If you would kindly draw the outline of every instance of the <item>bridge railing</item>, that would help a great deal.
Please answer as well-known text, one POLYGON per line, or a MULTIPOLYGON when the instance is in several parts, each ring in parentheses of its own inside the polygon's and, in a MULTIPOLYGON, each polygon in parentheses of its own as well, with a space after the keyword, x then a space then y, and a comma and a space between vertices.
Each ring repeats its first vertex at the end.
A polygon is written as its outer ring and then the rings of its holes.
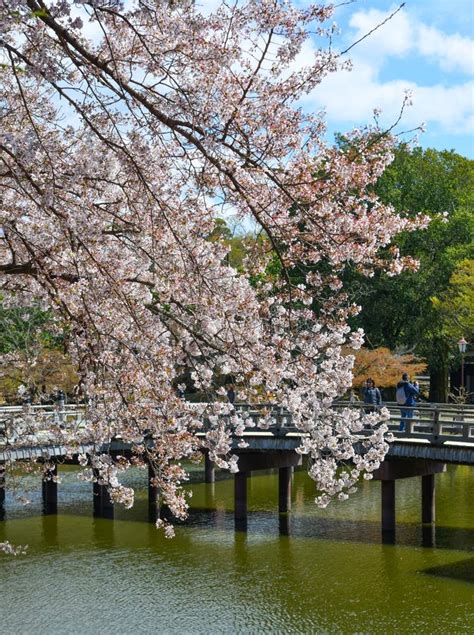
MULTIPOLYGON (((401 406, 393 402, 382 404, 389 410, 390 416, 388 423, 389 429, 397 439, 423 441, 439 445, 448 442, 458 442, 464 444, 474 444, 474 406, 462 404, 417 404, 413 407, 401 406), (404 417, 405 431, 398 430, 402 416, 401 410, 409 413, 409 417, 404 417)), ((0 407, 0 444, 4 444, 7 439, 10 444, 19 440, 24 441, 48 442, 48 430, 55 437, 62 430, 72 432, 85 428, 87 414, 84 405, 78 404, 59 405, 35 405, 29 407, 27 420, 23 420, 25 410, 20 406, 12 406, 0 407)), ((293 432, 301 432, 293 425, 292 416, 285 408, 271 404, 258 404, 236 403, 236 409, 244 413, 253 426, 246 428, 248 432, 257 431, 262 432, 266 430, 271 434, 284 435, 293 432), (263 424, 264 412, 271 415, 269 424, 263 424)), ((333 407, 337 409, 352 408, 370 411, 370 406, 361 402, 335 401, 333 407)))
POLYGON ((77 431, 85 425, 85 409, 83 404, 69 404, 65 405, 61 403, 54 405, 31 405, 26 409, 21 406, 6 406, 0 407, 0 445, 22 443, 22 444, 34 442, 45 443, 58 440, 62 433, 77 431))
MULTIPOLYGON (((465 404, 417 404, 411 407, 407 406, 402 406, 394 402, 389 402, 382 405, 389 410, 390 416, 388 423, 389 429, 397 439, 423 440, 435 444, 442 444, 446 442, 474 443, 474 406, 465 404), (402 419, 404 424, 404 430, 399 430, 402 419)), ((271 407, 271 404, 254 405, 248 404, 236 404, 237 409, 246 412, 248 417, 258 426, 262 411, 271 409, 274 422, 269 428, 270 432, 281 433, 297 431, 292 422, 291 414, 280 407, 271 407)), ((332 406, 337 409, 352 408, 363 410, 369 413, 375 410, 368 405, 361 402, 336 401, 332 406)))
MULTIPOLYGON (((390 412, 389 428, 396 438, 424 439, 432 443, 439 444, 449 441, 468 443, 474 443, 474 406, 465 404, 416 404, 412 407, 402 406, 393 402, 383 404, 390 412), (404 430, 399 430, 401 421, 404 425, 404 430)), ((357 402, 350 407, 366 409, 368 404, 357 402)), ((334 405, 339 408, 348 403, 339 402, 334 405)))

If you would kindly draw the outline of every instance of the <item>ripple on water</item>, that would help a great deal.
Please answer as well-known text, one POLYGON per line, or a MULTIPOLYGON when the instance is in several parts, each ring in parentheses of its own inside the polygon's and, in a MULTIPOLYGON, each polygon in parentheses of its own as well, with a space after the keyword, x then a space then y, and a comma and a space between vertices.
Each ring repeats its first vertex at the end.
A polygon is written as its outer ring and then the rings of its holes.
MULTIPOLYGON (((2 593, 0 612, 2 631, 7 635, 45 630, 49 633, 318 633, 473 633, 472 596, 473 558, 465 557, 473 548, 474 479, 471 471, 461 470, 438 477, 438 526, 426 532, 419 523, 419 489, 408 483, 397 488, 400 511, 395 545, 381 545, 379 532, 380 494, 378 484, 364 485, 354 499, 324 511, 314 508, 312 484, 302 473, 295 474, 293 510, 288 516, 278 518, 276 475, 257 476, 249 489, 248 533, 234 532, 232 481, 219 481, 213 486, 195 484, 194 508, 188 524, 178 527, 176 540, 168 541, 150 524, 145 522, 147 508, 143 490, 137 498, 137 506, 131 513, 120 511, 115 522, 91 518, 90 484, 77 483, 71 471, 62 483, 61 515, 45 517, 22 510, 15 519, 15 506, 10 500, 7 521, 0 523, 0 535, 14 542, 31 544, 29 556, 15 559, 0 558, 2 593)), ((139 484, 142 472, 129 475, 139 484)))

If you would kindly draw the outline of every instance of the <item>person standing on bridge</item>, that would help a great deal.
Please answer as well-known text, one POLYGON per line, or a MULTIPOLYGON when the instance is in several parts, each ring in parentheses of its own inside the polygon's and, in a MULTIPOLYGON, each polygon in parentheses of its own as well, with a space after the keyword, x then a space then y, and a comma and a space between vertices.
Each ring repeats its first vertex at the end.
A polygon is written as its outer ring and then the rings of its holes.
POLYGON ((406 406, 406 408, 401 408, 400 411, 401 416, 400 421, 399 431, 405 431, 407 421, 413 417, 413 411, 416 404, 416 400, 419 395, 419 388, 409 381, 408 373, 403 373, 401 381, 397 385, 396 396, 396 400, 399 405, 406 406))
POLYGON ((236 398, 236 394, 235 389, 233 384, 229 384, 227 387, 227 395, 228 401, 232 404, 234 404, 236 398))
POLYGON ((363 389, 363 397, 364 403, 370 405, 370 408, 365 408, 365 412, 368 413, 372 412, 381 406, 382 400, 380 390, 375 386, 375 382, 372 378, 368 378, 365 383, 363 389))

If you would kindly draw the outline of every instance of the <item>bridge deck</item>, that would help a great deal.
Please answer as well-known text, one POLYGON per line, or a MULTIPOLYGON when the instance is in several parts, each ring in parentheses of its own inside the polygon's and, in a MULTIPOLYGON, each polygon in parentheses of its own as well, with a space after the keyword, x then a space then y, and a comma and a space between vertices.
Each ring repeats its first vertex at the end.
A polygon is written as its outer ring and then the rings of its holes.
MULTIPOLYGON (((389 428, 396 439, 390 444, 389 456, 404 458, 418 458, 474 465, 474 406, 444 404, 418 405, 411 409, 412 417, 406 420, 406 431, 398 431, 401 407, 394 404, 387 404, 390 414, 389 428)), ((8 426, 8 420, 14 417, 21 431, 22 407, 0 407, 0 461, 33 459, 48 456, 62 458, 71 453, 71 447, 49 439, 48 429, 71 429, 84 430, 86 414, 83 406, 69 405, 61 410, 51 406, 33 406, 34 416, 44 421, 43 430, 30 435, 27 430, 10 444, 5 444, 5 436, 2 443, 2 427, 8 426)), ((283 409, 274 407, 272 415, 275 423, 266 430, 257 429, 262 409, 268 405, 258 407, 246 404, 237 404, 238 409, 244 412, 256 427, 247 430, 243 435, 249 444, 248 450, 294 450, 305 435, 293 426, 290 414, 283 409)), ((90 452, 95 449, 101 452, 130 452, 131 446, 118 440, 98 448, 91 443, 84 442, 72 450, 74 454, 90 452)), ((367 407, 360 403, 337 402, 333 405, 338 409, 367 407)), ((236 439, 233 449, 238 450, 236 439)))

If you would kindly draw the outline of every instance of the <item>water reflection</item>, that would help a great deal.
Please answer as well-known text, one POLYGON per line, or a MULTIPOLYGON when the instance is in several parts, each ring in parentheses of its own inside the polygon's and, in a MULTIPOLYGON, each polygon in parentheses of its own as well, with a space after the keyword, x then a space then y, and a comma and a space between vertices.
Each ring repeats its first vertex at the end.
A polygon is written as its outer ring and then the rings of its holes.
POLYGON ((93 542, 96 548, 108 550, 115 548, 115 524, 112 519, 106 519, 94 517, 92 521, 93 542))
POLYGON ((279 526, 279 532, 280 536, 289 536, 291 532, 290 531, 290 517, 288 513, 283 513, 279 514, 279 523, 278 528, 279 526))
POLYGON ((432 548, 436 547, 436 526, 433 522, 433 524, 426 524, 422 525, 422 547, 432 548))
POLYGON ((395 544, 382 544, 380 524, 380 485, 364 482, 352 500, 319 511, 314 505, 314 484, 301 472, 295 472, 291 513, 278 514, 278 482, 276 474, 252 476, 249 489, 247 531, 235 530, 233 507, 233 481, 218 476, 216 484, 195 483, 189 520, 177 526, 175 540, 167 540, 148 520, 147 484, 142 472, 130 472, 129 483, 139 487, 134 508, 130 512, 117 507, 113 521, 92 517, 92 485, 75 482, 73 472, 65 472, 59 491, 59 516, 41 516, 40 496, 29 511, 9 500, 8 521, 0 523, 0 539, 31 546, 28 557, 15 559, 0 558, 3 606, 9 606, 8 620, 2 622, 2 635, 13 634, 45 630, 49 633, 147 633, 159 631, 168 634, 197 633, 274 633, 473 632, 472 604, 473 560, 466 552, 474 549, 474 473, 459 469, 438 478, 437 525, 421 525, 419 481, 397 484, 397 531, 395 544))
POLYGON ((41 519, 41 532, 43 543, 49 548, 57 548, 59 544, 58 516, 56 515, 46 514, 41 519))
POLYGON ((245 532, 259 534, 263 533, 269 536, 289 536, 295 538, 303 538, 371 544, 379 544, 415 546, 428 548, 451 549, 470 551, 474 550, 474 529, 467 529, 416 524, 399 523, 395 532, 382 532, 379 522, 308 517, 298 517, 290 513, 282 514, 276 512, 249 512, 247 519, 234 519, 233 513, 203 509, 192 509, 185 524, 195 528, 212 527, 218 530, 245 532))
MULTIPOLYGON (((397 487, 397 518, 396 533, 382 533, 380 525, 380 489, 378 483, 362 482, 359 492, 347 503, 336 503, 325 510, 318 510, 314 505, 314 483, 300 470, 294 474, 292 511, 286 514, 278 514, 278 483, 276 474, 258 475, 248 479, 248 519, 234 521, 233 508, 233 479, 222 480, 222 474, 217 474, 217 483, 193 483, 194 496, 188 520, 183 524, 192 528, 214 528, 218 531, 234 531, 275 536, 381 544, 394 544, 469 551, 474 549, 474 516, 473 512, 474 476, 472 469, 452 469, 437 477, 437 510, 438 524, 422 525, 419 521, 420 496, 418 479, 407 479, 397 487)), ((82 483, 76 480, 74 470, 69 469, 63 473, 63 481, 59 488, 59 511, 63 514, 89 516, 92 511, 92 495, 90 483, 82 483)), ((155 523, 159 512, 162 518, 172 520, 168 509, 148 504, 146 482, 141 471, 130 472, 130 484, 139 487, 135 508, 129 511, 116 507, 115 518, 125 521, 155 523)), ((32 507, 22 507, 7 490, 7 508, 6 516, 9 520, 26 516, 33 516, 41 511, 41 482, 37 481, 37 491, 32 488, 32 507)), ((50 515, 51 521, 44 520, 44 540, 53 544, 57 533, 56 516, 50 515)))

